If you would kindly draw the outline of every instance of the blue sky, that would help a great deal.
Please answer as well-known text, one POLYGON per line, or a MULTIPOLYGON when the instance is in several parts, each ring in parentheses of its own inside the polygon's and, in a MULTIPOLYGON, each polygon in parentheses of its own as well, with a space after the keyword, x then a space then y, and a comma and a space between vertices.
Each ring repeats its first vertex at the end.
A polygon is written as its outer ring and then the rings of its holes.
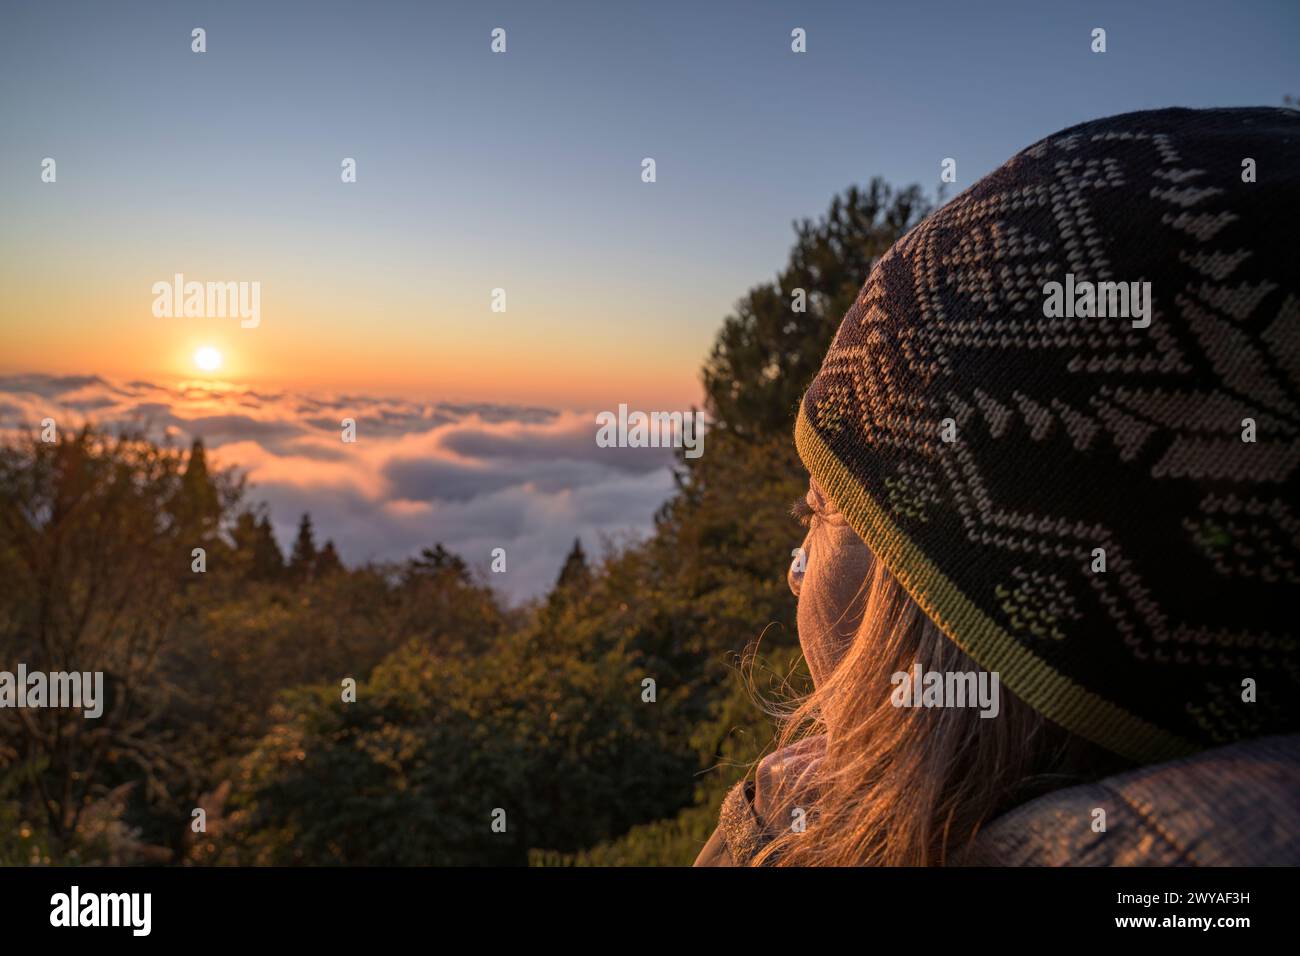
MULTIPOLYGON (((131 370, 75 368, 79 344, 104 356, 114 327, 141 338, 120 310, 138 310, 137 289, 176 269, 267 277, 282 306, 282 321, 261 338, 267 358, 245 362, 250 380, 285 373, 293 347, 307 348, 295 385, 442 387, 453 397, 576 404, 695 400, 698 365, 733 301, 784 263, 794 217, 818 215, 835 192, 872 176, 935 188, 942 157, 958 159, 958 191, 1037 138, 1081 120, 1160 106, 1280 105, 1285 93, 1300 94, 1300 5, 1293 3, 407 3, 70 3, 8 2, 0 37, 0 205, 6 219, 0 280, 24 293, 0 312, 5 346, 22 371, 49 354, 60 372, 131 370), (516 369, 503 376, 519 386, 456 374, 476 347, 545 364, 536 382, 516 369), (486 288, 514 288, 520 316, 511 327, 482 334, 486 288), (44 340, 22 334, 31 300, 51 303, 44 340), (409 369, 410 355, 451 356, 426 384, 409 369), (47 154, 60 162, 57 200, 38 182, 36 167, 47 154), (340 189, 338 171, 342 156, 359 160, 358 187, 340 189), (659 181, 649 188, 638 179, 643 156, 656 158, 659 181), (489 52, 489 32, 498 25, 508 30, 508 54, 489 52), (790 29, 807 29, 808 54, 790 53, 790 29), (207 29, 208 53, 190 52, 191 27, 207 29), (1107 29, 1108 52, 1090 52, 1090 31, 1107 29)), ((163 360, 137 349, 139 372, 165 373, 163 360)))

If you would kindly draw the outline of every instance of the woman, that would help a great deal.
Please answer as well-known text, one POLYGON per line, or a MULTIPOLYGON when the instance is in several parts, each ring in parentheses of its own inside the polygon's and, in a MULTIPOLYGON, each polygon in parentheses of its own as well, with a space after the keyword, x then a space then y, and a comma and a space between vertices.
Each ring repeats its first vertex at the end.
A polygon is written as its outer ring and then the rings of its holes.
POLYGON ((1300 330, 1300 276, 1291 235, 1300 201, 1300 113, 1279 109, 1169 110, 1128 114, 1069 128, 1026 149, 910 231, 874 268, 799 408, 795 443, 810 474, 803 553, 790 570, 801 642, 816 689, 784 722, 779 748, 724 800, 719 826, 696 865, 1188 864, 1300 864, 1300 664, 1294 619, 1300 582, 1300 330))

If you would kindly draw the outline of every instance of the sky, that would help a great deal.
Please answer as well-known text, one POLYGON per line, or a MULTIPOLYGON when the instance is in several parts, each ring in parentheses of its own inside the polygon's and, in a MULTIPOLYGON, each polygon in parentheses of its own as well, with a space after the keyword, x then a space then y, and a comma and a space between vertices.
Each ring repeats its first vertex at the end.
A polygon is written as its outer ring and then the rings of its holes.
MULTIPOLYGON (((917 182, 933 195, 943 158, 957 159, 956 193, 1035 140, 1074 123, 1118 112, 1169 106, 1281 105, 1284 94, 1300 95, 1300 4, 1289 2, 1013 3, 744 3, 130 2, 0 2, 0 370, 26 410, 33 376, 96 376, 111 391, 139 382, 173 397, 192 379, 258 416, 299 414, 283 401, 250 410, 249 395, 291 395, 327 403, 347 393, 422 408, 448 403, 572 412, 617 408, 684 409, 700 402, 699 367, 733 302, 784 265, 796 218, 820 215, 836 192, 879 174, 897 187, 917 182), (262 312, 256 329, 224 317, 155 317, 152 286, 179 273, 190 280, 259 282, 262 312), (204 346, 220 354, 221 367, 206 373, 192 358, 204 346), (792 53, 790 31, 807 31, 807 54, 792 53), (343 158, 357 160, 357 182, 340 182, 343 158), (1107 30, 1107 52, 1089 50, 1094 27, 1107 30), (191 29, 206 29, 207 52, 191 51, 191 29), (43 158, 56 159, 57 182, 41 182, 43 158), (506 29, 506 53, 492 53, 490 32, 506 29), (643 158, 656 160, 656 182, 642 182, 643 158), (505 289, 506 311, 492 312, 492 289, 505 289)), ((377 464, 371 478, 348 486, 380 508, 395 500, 377 464)), ((366 557, 377 544, 364 536, 339 542, 345 556, 366 557)), ((624 515, 628 527, 646 528, 657 499, 624 515)), ((616 467, 601 480, 632 480, 616 467)))

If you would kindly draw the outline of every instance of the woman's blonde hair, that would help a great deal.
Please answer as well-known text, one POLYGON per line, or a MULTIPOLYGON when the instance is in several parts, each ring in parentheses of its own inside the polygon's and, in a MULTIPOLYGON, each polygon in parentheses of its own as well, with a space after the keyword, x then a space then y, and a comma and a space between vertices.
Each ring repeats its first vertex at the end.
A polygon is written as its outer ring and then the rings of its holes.
POLYGON ((880 562, 875 560, 864 586, 865 602, 861 626, 831 673, 811 694, 783 713, 777 748, 815 745, 816 765, 795 784, 786 776, 771 793, 765 817, 781 829, 753 862, 757 865, 941 865, 957 862, 984 822, 1031 796, 1122 768, 1120 762, 1053 724, 1003 689, 997 717, 983 718, 976 707, 902 707, 893 705, 891 676, 920 663, 924 671, 979 672, 979 666, 931 622, 880 562), (787 825, 793 818, 805 821, 803 830, 787 825))

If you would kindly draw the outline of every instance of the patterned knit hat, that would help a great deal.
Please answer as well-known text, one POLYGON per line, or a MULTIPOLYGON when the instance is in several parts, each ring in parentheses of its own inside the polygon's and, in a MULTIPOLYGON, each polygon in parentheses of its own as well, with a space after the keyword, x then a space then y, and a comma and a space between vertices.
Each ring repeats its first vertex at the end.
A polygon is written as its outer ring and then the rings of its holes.
POLYGON ((1073 126, 1026 149, 911 230, 878 262, 844 321, 799 411, 795 440, 806 467, 871 549, 947 636, 1027 704, 1068 729, 1130 759, 1150 763, 1221 743, 1300 728, 1300 661, 1295 620, 1300 611, 1300 531, 1296 473, 1300 458, 1300 270, 1294 233, 1300 217, 1300 112, 1261 108, 1138 112, 1073 126))

